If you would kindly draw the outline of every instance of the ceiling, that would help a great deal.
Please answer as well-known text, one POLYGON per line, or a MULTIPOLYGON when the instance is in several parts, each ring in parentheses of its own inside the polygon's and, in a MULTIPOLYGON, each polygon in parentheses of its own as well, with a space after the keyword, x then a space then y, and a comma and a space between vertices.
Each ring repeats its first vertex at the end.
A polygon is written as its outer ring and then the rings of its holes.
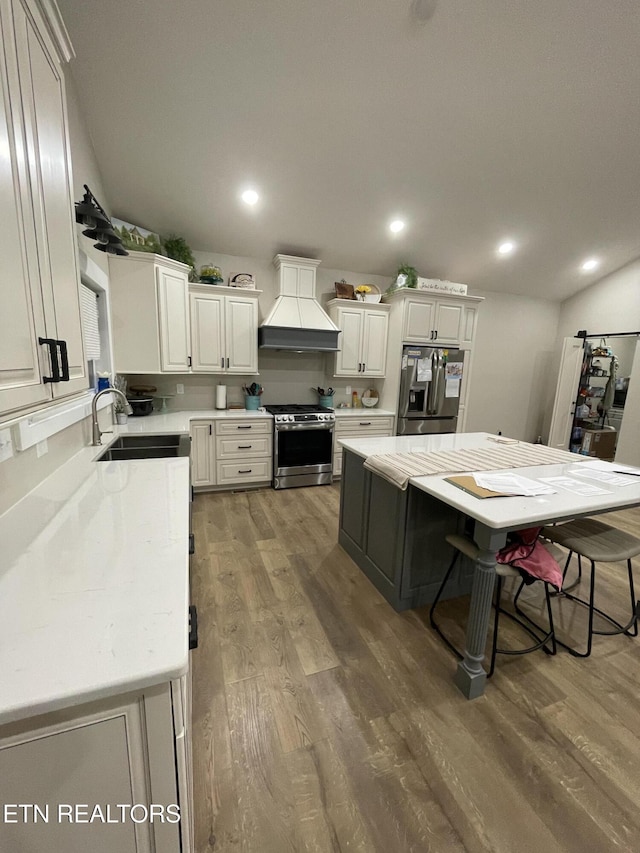
POLYGON ((640 113, 639 105, 640 5, 636 0, 346 0, 152 0, 110 0, 104 3, 58 0, 77 54, 71 65, 113 215, 163 233, 178 232, 196 249, 269 259, 277 251, 321 258, 324 267, 392 276, 400 262, 413 264, 421 275, 464 282, 472 287, 562 300, 640 255, 640 113), (496 245, 507 238, 516 241, 519 249, 510 257, 496 257, 496 245), (253 209, 238 199, 245 187, 254 186, 262 197, 253 209), (594 254, 602 260, 597 272, 580 272, 580 263, 594 254), (405 231, 392 236, 387 223, 397 216, 407 221, 405 231))

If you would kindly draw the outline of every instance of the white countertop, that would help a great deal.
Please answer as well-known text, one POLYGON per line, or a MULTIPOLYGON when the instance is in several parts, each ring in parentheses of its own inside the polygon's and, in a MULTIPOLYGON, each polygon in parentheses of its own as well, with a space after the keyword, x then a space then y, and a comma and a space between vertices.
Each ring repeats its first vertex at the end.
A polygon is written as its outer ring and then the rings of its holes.
MULTIPOLYGON (((513 529, 623 508, 640 504, 640 477, 635 477, 636 483, 624 486, 615 486, 584 478, 569 469, 590 465, 589 460, 576 456, 575 462, 510 469, 522 476, 535 480, 551 477, 566 476, 604 488, 607 493, 603 495, 582 496, 558 487, 555 493, 530 497, 511 496, 480 499, 445 481, 448 475, 435 475, 409 478, 411 485, 441 500, 489 527, 496 529, 513 529)), ((339 440, 341 445, 364 458, 375 454, 440 451, 468 448, 497 447, 494 436, 484 433, 462 433, 441 435, 388 437, 339 440)), ((617 471, 615 463, 608 466, 609 471, 617 471)))
POLYGON ((142 434, 188 434, 190 430, 190 424, 191 420, 262 419, 272 419, 272 415, 262 410, 253 411, 241 409, 237 410, 191 410, 161 413, 155 413, 145 416, 129 417, 126 425, 119 426, 120 433, 125 434, 137 433, 142 434))
POLYGON ((337 418, 348 417, 379 416, 388 416, 395 417, 395 412, 388 410, 380 409, 376 407, 364 407, 360 408, 337 408, 333 410, 337 418))
POLYGON ((499 447, 488 433, 454 433, 448 434, 413 436, 368 437, 355 439, 339 439, 339 444, 364 458, 376 454, 439 451, 483 447, 499 447))
POLYGON ((187 613, 188 607, 189 458, 149 459, 112 462, 94 462, 105 447, 86 447, 0 518, 0 540, 3 544, 0 574, 0 724, 177 678, 188 669, 187 613))

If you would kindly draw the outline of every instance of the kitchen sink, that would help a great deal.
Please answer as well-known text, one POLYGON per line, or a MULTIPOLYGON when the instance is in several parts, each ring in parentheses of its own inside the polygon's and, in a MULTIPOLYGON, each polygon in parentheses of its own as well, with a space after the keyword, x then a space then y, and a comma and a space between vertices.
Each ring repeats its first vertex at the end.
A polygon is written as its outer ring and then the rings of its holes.
POLYGON ((189 456, 190 450, 190 435, 125 435, 116 439, 95 461, 109 461, 152 458, 160 458, 189 456))

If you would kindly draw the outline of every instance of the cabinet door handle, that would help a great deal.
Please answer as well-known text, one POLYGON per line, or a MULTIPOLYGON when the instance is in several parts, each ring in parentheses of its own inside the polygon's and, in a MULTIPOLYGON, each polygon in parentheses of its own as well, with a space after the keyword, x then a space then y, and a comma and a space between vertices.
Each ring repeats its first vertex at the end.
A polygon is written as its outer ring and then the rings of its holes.
POLYGON ((366 372, 366 363, 363 363, 362 368, 363 368, 362 371, 363 373, 366 372))
POLYGON ((221 359, 221 368, 225 369, 224 368, 225 364, 224 363, 225 361, 223 356, 221 359))
POLYGON ((252 445, 238 445, 237 449, 251 449, 252 447, 252 445))
POLYGON ((230 361, 228 356, 226 359, 226 367, 229 368, 229 365, 230 361))
POLYGON ((189 555, 191 555, 195 554, 195 537, 193 533, 192 533, 190 534, 189 535, 189 555))
POLYGON ((192 357, 190 356, 188 356, 188 366, 191 367, 192 365, 192 357))
POLYGON ((361 363, 358 363, 358 372, 361 372, 361 363))
POLYGON ((212 433, 212 426, 210 423, 209 428, 209 434, 211 437, 212 433))
POLYGON ((67 342, 63 340, 58 340, 57 345, 60 351, 61 372, 60 381, 70 381, 67 342))
POLYGON ((438 336, 438 332, 437 328, 434 332, 434 340, 437 340, 438 336))
POLYGON ((49 383, 58 383, 61 379, 58 358, 58 354, 57 349, 58 343, 55 339, 39 337, 37 342, 41 345, 46 345, 49 349, 49 353, 52 376, 44 376, 42 381, 46 384, 49 383))
POLYGON ((241 474, 251 473, 252 469, 240 469, 239 468, 238 473, 241 474))

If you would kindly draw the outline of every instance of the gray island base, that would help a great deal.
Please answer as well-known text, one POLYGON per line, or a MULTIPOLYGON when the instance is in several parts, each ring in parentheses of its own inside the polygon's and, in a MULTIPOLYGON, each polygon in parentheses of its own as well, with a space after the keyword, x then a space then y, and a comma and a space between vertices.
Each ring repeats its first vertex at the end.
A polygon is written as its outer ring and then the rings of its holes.
POLYGON ((495 556, 506 540, 505 532, 492 530, 476 523, 462 512, 410 484, 404 491, 364 467, 365 458, 345 447, 343 453, 339 533, 339 543, 397 612, 432 603, 455 552, 444 539, 450 533, 472 533, 481 550, 477 564, 461 555, 444 596, 451 598, 472 593, 464 660, 459 662, 455 678, 456 685, 469 700, 483 694, 487 675, 482 666, 495 578, 495 556))

